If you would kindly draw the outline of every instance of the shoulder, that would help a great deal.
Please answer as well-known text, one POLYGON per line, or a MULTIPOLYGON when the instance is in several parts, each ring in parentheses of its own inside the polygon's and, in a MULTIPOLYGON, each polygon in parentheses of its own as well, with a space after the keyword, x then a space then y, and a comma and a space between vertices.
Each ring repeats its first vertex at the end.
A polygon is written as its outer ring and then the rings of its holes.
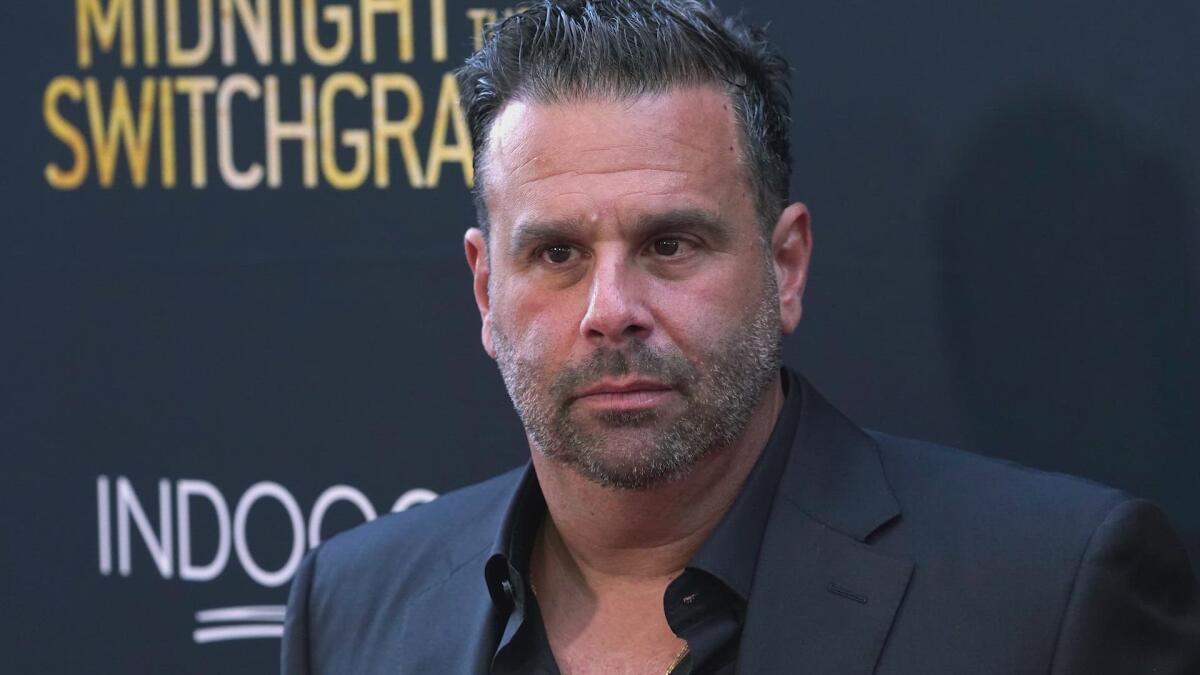
POLYGON ((1134 498, 1120 490, 1080 477, 1030 468, 1016 463, 927 442, 897 437, 873 431, 868 432, 877 443, 887 479, 901 505, 902 512, 913 516, 941 514, 945 519, 962 521, 963 525, 978 527, 982 525, 1000 526, 1005 522, 1015 522, 1020 529, 1036 528, 1033 518, 1045 522, 1046 526, 1091 531, 1118 505, 1134 498))
POLYGON ((900 517, 872 541, 880 550, 914 561, 916 570, 908 590, 905 611, 911 621, 900 629, 913 644, 935 632, 938 639, 982 652, 991 643, 1005 645, 1005 655, 1031 650, 1054 664, 1053 673, 1191 672, 1200 657, 1200 595, 1186 554, 1162 511, 1151 503, 1094 481, 1035 469, 950 448, 871 432, 877 443, 887 479, 900 506, 900 517))
POLYGON ((311 553, 305 564, 312 567, 314 593, 326 588, 337 588, 340 593, 357 588, 378 590, 382 585, 411 587, 410 591, 419 591, 419 586, 435 583, 465 562, 479 555, 491 545, 502 520, 507 501, 519 482, 524 469, 518 468, 485 481, 444 494, 433 501, 399 513, 388 514, 333 537, 311 553))
POLYGON ((927 442, 913 440, 870 431, 878 446, 888 481, 902 506, 919 509, 927 504, 938 509, 955 508, 966 509, 969 514, 977 509, 1008 518, 1036 513, 1053 518, 1080 519, 1096 526, 1103 515, 1119 503, 1133 499, 1125 492, 1084 478, 1032 468, 1008 461, 927 442))
POLYGON ((1083 478, 1029 468, 1022 465, 930 443, 870 432, 877 443, 886 478, 900 507, 900 518, 892 527, 879 533, 878 544, 911 557, 928 569, 964 572, 965 561, 972 561, 969 573, 995 572, 997 579, 1006 578, 1029 584, 1038 579, 1070 580, 1098 530, 1121 506, 1139 502, 1125 492, 1083 478))
POLYGON ((478 484, 450 492, 427 504, 384 516, 334 537, 308 553, 292 581, 282 643, 283 673, 335 672, 372 672, 391 655, 403 633, 402 620, 410 603, 476 561, 480 561, 478 583, 483 586, 482 559, 496 535, 511 496, 519 484, 525 469, 518 469, 478 484))

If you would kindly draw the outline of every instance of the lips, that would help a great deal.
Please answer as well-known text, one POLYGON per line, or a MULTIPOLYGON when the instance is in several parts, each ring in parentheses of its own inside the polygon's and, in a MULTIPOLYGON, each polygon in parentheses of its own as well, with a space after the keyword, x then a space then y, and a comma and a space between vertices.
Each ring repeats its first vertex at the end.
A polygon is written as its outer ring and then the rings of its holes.
POLYGON ((579 391, 573 401, 587 409, 599 412, 603 411, 611 413, 624 412, 646 411, 657 408, 665 404, 674 392, 673 388, 659 381, 646 379, 605 379, 597 382, 579 391))
POLYGON ((611 395, 627 395, 642 392, 650 393, 671 391, 672 387, 657 381, 645 379, 634 379, 632 380, 603 380, 586 387, 577 394, 575 398, 583 398, 592 396, 611 395))

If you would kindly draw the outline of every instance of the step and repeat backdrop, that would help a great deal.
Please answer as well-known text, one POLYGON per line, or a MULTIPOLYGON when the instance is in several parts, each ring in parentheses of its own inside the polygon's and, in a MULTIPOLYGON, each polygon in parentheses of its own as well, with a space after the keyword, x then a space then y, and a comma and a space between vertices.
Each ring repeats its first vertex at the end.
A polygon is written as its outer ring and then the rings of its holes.
MULTIPOLYGON (((498 375, 482 348, 460 237, 472 223, 470 143, 452 71, 510 6, 463 0, 48 0, 0 7, 4 85, 0 287, 2 672, 20 673, 274 673, 288 584, 305 552, 342 529, 425 502, 522 462, 528 451, 498 375)), ((803 326, 786 344, 787 358, 860 423, 1113 484, 1161 502, 1194 552, 1200 550, 1200 65, 1200 13, 1193 2, 1019 0, 999 4, 826 2, 778 3, 748 0, 745 15, 769 28, 794 65, 794 194, 814 210, 816 256, 803 326)))

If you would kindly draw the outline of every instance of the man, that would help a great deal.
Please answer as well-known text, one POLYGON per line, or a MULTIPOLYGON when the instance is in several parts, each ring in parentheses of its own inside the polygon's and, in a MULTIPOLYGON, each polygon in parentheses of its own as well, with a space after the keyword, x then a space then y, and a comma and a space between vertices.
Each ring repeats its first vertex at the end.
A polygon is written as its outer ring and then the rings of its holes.
POLYGON ((284 673, 1048 673, 1200 673, 1200 608, 1186 555, 1157 509, 1103 486, 857 429, 796 375, 781 368, 780 336, 797 328, 812 246, 808 211, 789 201, 787 67, 758 33, 722 20, 708 4, 685 0, 561 1, 538 4, 502 23, 459 74, 477 152, 479 225, 464 240, 487 352, 495 358, 530 441, 531 465, 334 538, 309 555, 293 585, 283 648, 284 673))

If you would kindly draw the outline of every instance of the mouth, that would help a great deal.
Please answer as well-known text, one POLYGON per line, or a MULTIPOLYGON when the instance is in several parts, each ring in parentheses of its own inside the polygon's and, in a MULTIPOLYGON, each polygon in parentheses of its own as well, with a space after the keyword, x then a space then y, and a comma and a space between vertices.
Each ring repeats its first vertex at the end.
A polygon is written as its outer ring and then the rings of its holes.
POLYGON ((590 409, 610 411, 629 411, 650 409, 662 404, 676 392, 671 386, 655 380, 643 379, 625 379, 617 380, 605 379, 597 382, 585 388, 576 394, 574 401, 590 409))

